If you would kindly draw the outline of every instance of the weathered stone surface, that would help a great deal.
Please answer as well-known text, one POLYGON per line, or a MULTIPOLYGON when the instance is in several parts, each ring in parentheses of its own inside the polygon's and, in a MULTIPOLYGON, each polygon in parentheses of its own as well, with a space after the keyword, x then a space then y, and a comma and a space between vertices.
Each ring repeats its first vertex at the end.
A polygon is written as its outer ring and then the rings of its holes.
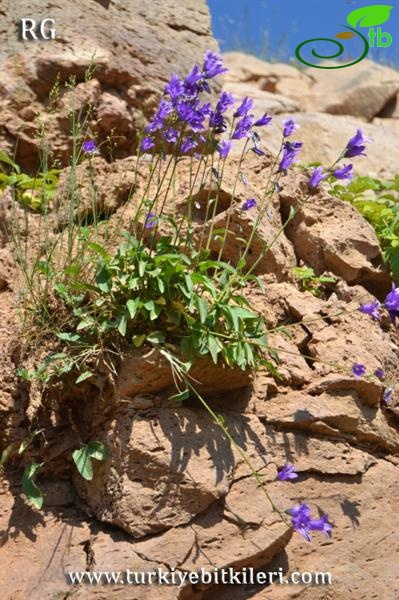
POLYGON ((364 405, 359 399, 356 392, 341 392, 333 394, 323 393, 317 396, 312 396, 299 392, 291 392, 287 394, 274 397, 273 401, 257 407, 257 414, 268 423, 295 429, 306 430, 331 437, 340 437, 356 442, 369 444, 375 447, 384 449, 390 452, 397 452, 399 448, 399 434, 396 428, 389 425, 382 411, 378 408, 372 408, 364 405))
POLYGON ((308 93, 310 88, 314 81, 313 74, 309 72, 304 72, 291 65, 280 63, 269 63, 251 55, 243 54, 239 52, 228 52, 224 54, 225 63, 229 70, 225 77, 226 84, 235 83, 243 83, 251 85, 253 91, 264 90, 276 94, 281 94, 297 101, 301 99, 304 94, 308 93))
POLYGON ((313 112, 324 112, 333 114, 350 115, 370 120, 381 113, 385 116, 384 111, 395 102, 399 89, 399 73, 393 69, 373 62, 369 60, 363 60, 349 69, 339 69, 334 72, 334 77, 328 70, 308 68, 305 72, 314 79, 308 95, 303 98, 303 109, 313 112))
POLYGON ((112 460, 104 465, 98 465, 95 479, 89 483, 76 476, 75 484, 99 519, 122 527, 136 538, 187 523, 195 516, 227 493, 234 466, 234 459, 228 443, 209 417, 198 418, 196 413, 187 409, 165 409, 148 416, 139 416, 129 404, 125 403, 120 408, 109 430, 103 434, 113 451, 112 460))
MULTIPOLYGON (((270 125, 262 129, 261 134, 264 148, 276 154, 279 150, 283 121, 288 118, 294 118, 301 128, 291 137, 296 140, 302 141, 304 145, 298 158, 300 163, 305 164, 313 162, 321 162, 326 169, 335 162, 345 147, 349 139, 355 135, 357 129, 361 128, 364 134, 371 142, 367 146, 366 157, 358 157, 354 163, 354 171, 360 174, 384 178, 391 177, 396 174, 399 161, 399 137, 394 127, 389 124, 395 120, 383 119, 387 124, 382 128, 379 120, 378 124, 366 123, 359 118, 343 115, 333 115, 320 112, 302 112, 276 115, 270 125)), ((240 144, 236 144, 234 152, 240 153, 242 149, 240 144)))
MULTIPOLYGON (((122 399, 131 398, 141 393, 155 393, 171 389, 172 393, 176 393, 173 374, 169 361, 155 349, 151 348, 144 354, 139 351, 132 351, 123 357, 118 373, 117 394, 122 399)), ((198 360, 190 372, 196 387, 201 393, 206 393, 238 389, 247 386, 251 381, 251 373, 236 369, 230 369, 225 366, 217 366, 208 360, 198 360)))
MULTIPOLYGON (((191 0, 177 7, 173 1, 156 1, 146 5, 136 0, 126 3, 121 0, 102 2, 72 0, 67 6, 34 0, 25 5, 4 0, 2 7, 0 70, 1 142, 11 153, 18 138, 17 162, 26 168, 35 169, 39 163, 38 154, 40 143, 38 115, 45 114, 50 92, 59 77, 61 103, 58 110, 56 96, 53 108, 55 112, 45 117, 47 141, 51 157, 67 166, 72 142, 68 110, 73 107, 93 105, 87 124, 97 136, 99 142, 105 142, 107 136, 112 135, 114 146, 112 156, 131 154, 135 141, 135 132, 145 117, 149 117, 171 72, 185 74, 195 62, 200 62, 206 49, 216 49, 216 44, 211 35, 209 11, 205 1, 191 0), (34 16, 37 21, 50 16, 55 20, 57 32, 56 41, 21 42, 15 32, 15 25, 25 13, 34 16), (72 75, 80 88, 72 95, 66 85, 72 75), (93 81, 85 83, 85 74, 94 62, 93 81)), ((106 143, 101 150, 107 156, 106 143)))
POLYGON ((257 115, 261 116, 265 113, 274 114, 296 112, 301 109, 299 103, 292 99, 281 94, 273 93, 272 92, 254 88, 253 85, 245 83, 226 83, 223 88, 232 94, 238 103, 246 96, 254 100, 254 110, 257 115))
POLYGON ((377 237, 372 227, 363 219, 355 208, 348 203, 319 192, 306 200, 308 192, 305 180, 299 177, 288 182, 279 196, 287 218, 291 207, 299 207, 297 213, 286 229, 286 234, 293 243, 297 257, 313 267, 318 274, 328 270, 341 277, 350 284, 360 283, 370 290, 389 290, 390 278, 384 267, 377 237), (302 201, 297 192, 302 188, 302 201))
POLYGON ((35 600, 50 600, 61 593, 66 594, 71 590, 71 585, 66 581, 65 573, 72 570, 85 571, 87 567, 87 556, 83 545, 91 538, 88 523, 84 521, 81 511, 72 506, 72 492, 69 482, 53 482, 42 485, 47 504, 47 511, 40 512, 28 506, 21 496, 20 474, 14 473, 11 479, 12 485, 3 479, 0 483, 0 534, 1 538, 0 551, 0 559, 3 566, 0 576, 0 589, 2 597, 12 600, 21 600, 28 598, 35 600))
MULTIPOLYGON (((370 291, 382 300, 390 283, 381 266, 381 252, 373 231, 353 209, 321 192, 313 195, 259 265, 266 292, 251 286, 242 292, 267 321, 270 345, 278 351, 280 379, 263 370, 254 376, 202 363, 192 375, 203 382, 201 389, 211 407, 224 418, 225 426, 267 484, 269 493, 282 511, 299 502, 309 502, 314 514, 327 512, 334 526, 331 542, 316 534, 311 546, 281 523, 253 478, 239 450, 232 449, 215 421, 192 401, 175 406, 168 399, 174 384, 169 364, 157 352, 126 354, 113 388, 103 389, 95 377, 61 399, 57 387, 44 404, 16 380, 15 367, 23 365, 14 342, 19 333, 14 292, 18 289, 3 217, 15 221, 30 252, 40 246, 37 215, 29 214, 28 227, 22 210, 12 206, 11 190, 0 198, 0 384, 1 446, 24 439, 32 417, 34 428, 50 406, 52 422, 46 414, 44 458, 51 480, 38 482, 45 492, 45 509, 40 513, 22 505, 20 485, 2 494, 0 503, 1 563, 11 565, 0 585, 5 599, 51 600, 72 593, 77 599, 120 600, 237 600, 281 598, 372 600, 375 596, 396 600, 398 581, 386 552, 399 553, 391 534, 398 527, 397 478, 399 441, 397 387, 389 408, 382 401, 384 387, 398 381, 399 352, 397 334, 386 313, 378 323, 357 311, 359 304, 373 300, 370 291), (155 570, 160 566, 182 570, 245 565, 266 570, 331 571, 334 585, 305 588, 290 586, 170 587, 112 585, 71 587, 65 583, 65 571, 155 570), (109 462, 94 461, 94 481, 82 481, 71 462, 71 449, 95 439, 103 441, 112 452, 109 462), (290 267, 303 263, 337 278, 316 297, 298 288, 290 267), (300 478, 290 483, 275 481, 277 470, 288 462, 296 465, 300 478), (366 364, 367 376, 358 380, 350 374, 354 361, 366 364), (385 378, 381 383, 373 374, 376 368, 384 368, 385 378), (78 505, 95 517, 86 522, 78 505), (57 477, 73 478, 75 490, 57 477)), ((46 121, 52 153, 67 165, 69 144, 68 121, 71 104, 84 112, 94 106, 90 129, 100 142, 115 128, 118 146, 116 156, 131 155, 136 127, 148 117, 170 71, 184 72, 209 47, 208 16, 201 3, 190 2, 181 7, 158 2, 145 6, 104 0, 83 4, 75 0, 67 7, 54 7, 55 14, 69 15, 65 39, 52 46, 9 44, 0 78, 2 140, 9 149, 21 134, 18 159, 25 166, 33 165, 37 152, 37 113, 46 121), (78 85, 73 93, 63 85, 55 111, 43 117, 43 107, 58 71, 62 84, 76 71, 78 85), (89 82, 83 78, 94 49, 99 67, 89 82), (86 19, 69 19, 72 10, 86 19)), ((380 110, 392 89, 384 74, 385 89, 369 74, 347 84, 341 98, 317 97, 330 112, 355 111, 364 119, 376 114, 373 125, 351 116, 316 113, 294 114, 302 127, 293 138, 306 142, 300 160, 332 163, 359 126, 373 142, 355 165, 359 173, 393 175, 399 161, 398 137, 394 132, 396 102, 393 98, 380 110), (349 105, 357 86, 360 102, 349 105)), ((328 85, 287 65, 273 65, 229 55, 227 85, 237 95, 255 96, 255 113, 286 111, 261 131, 267 150, 278 151, 282 120, 304 106, 304 97, 328 85)), ((78 189, 81 201, 75 220, 91 221, 93 210, 110 215, 110 232, 126 227, 146 186, 149 161, 143 160, 137 178, 133 177, 136 161, 132 156, 109 164, 105 160, 107 143, 101 144, 101 154, 78 166, 78 189), (130 199, 133 180, 137 186, 137 197, 130 199), (94 181, 95 199, 89 190, 94 181)), ((242 165, 243 177, 236 181, 237 159, 227 160, 214 222, 216 227, 226 223, 230 210, 235 233, 230 236, 222 257, 234 265, 239 257, 241 238, 248 240, 257 211, 246 213, 239 207, 251 196, 260 204, 266 190, 270 158, 249 155, 242 165)), ((279 198, 274 195, 262 219, 260 233, 264 242, 271 242, 291 207, 302 201, 308 189, 304 177, 291 173, 279 181, 284 188, 279 198)), ((166 213, 184 215, 191 192, 187 159, 176 170, 173 191, 167 198, 166 213)), ((202 189, 192 197, 194 220, 199 229, 204 225, 208 199, 213 199, 218 181, 209 168, 202 189)), ((55 201, 55 229, 65 226, 68 172, 64 169, 55 201)), ((258 258, 262 244, 257 239, 247 257, 249 266, 258 258)), ((1 33, 16 9, 6 0, 7 16, 1 33)))

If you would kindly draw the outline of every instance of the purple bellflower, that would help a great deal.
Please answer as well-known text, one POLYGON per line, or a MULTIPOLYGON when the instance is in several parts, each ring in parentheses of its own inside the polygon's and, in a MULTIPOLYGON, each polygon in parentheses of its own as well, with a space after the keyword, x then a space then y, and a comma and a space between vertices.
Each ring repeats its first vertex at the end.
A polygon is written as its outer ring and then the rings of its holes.
POLYGON ((312 189, 316 189, 321 182, 328 176, 328 173, 324 173, 323 167, 319 166, 321 167, 313 168, 311 178, 310 176, 309 183, 309 187, 312 189))
POLYGON ((144 224, 144 228, 148 230, 149 229, 151 229, 155 227, 157 223, 157 219, 154 213, 153 212, 149 212, 146 216, 146 218, 144 224))
POLYGON ((219 142, 218 147, 219 156, 223 159, 227 157, 231 149, 232 145, 232 141, 228 140, 223 140, 219 142))
POLYGON ((298 475, 295 469, 295 466, 291 464, 285 464, 278 473, 277 475, 277 479, 281 481, 285 481, 297 479, 298 475))
POLYGON ((286 141, 283 146, 283 155, 279 165, 279 172, 284 172, 288 170, 288 168, 294 164, 302 146, 302 142, 290 142, 286 141))
POLYGON ((234 118, 246 116, 253 105, 253 100, 248 98, 249 97, 245 97, 237 109, 233 114, 234 118))
POLYGON ((94 140, 90 139, 84 142, 82 146, 82 149, 85 154, 95 154, 98 150, 97 151, 97 146, 94 140))
POLYGON ((145 137, 141 140, 140 149, 143 152, 147 152, 152 148, 154 147, 155 143, 153 138, 149 137, 145 137))
POLYGON ((399 288, 395 287, 395 284, 392 284, 392 290, 388 294, 385 299, 384 306, 388 311, 391 318, 392 323, 395 324, 397 317, 399 317, 399 288))
POLYGON ((366 148, 365 144, 370 140, 364 137, 361 129, 358 129, 356 134, 349 141, 347 145, 345 150, 344 157, 351 158, 362 155, 365 156, 364 151, 366 148))
POLYGON ((243 209, 241 210, 247 211, 252 209, 256 207, 257 205, 257 203, 255 199, 253 198, 248 198, 243 204, 241 208, 243 209))
POLYGON ((284 137, 288 137, 292 135, 298 128, 299 130, 299 125, 292 119, 287 119, 285 120, 284 121, 284 126, 283 135, 284 137))
POLYGON ((352 367, 352 373, 356 378, 360 378, 362 376, 366 373, 366 368, 363 364, 359 363, 355 363, 352 367))
POLYGON ((292 527, 308 541, 311 541, 310 531, 321 531, 325 533, 326 537, 331 537, 332 526, 328 521, 328 515, 324 515, 318 519, 311 519, 311 512, 309 506, 303 503, 293 507, 287 511, 291 516, 292 527))
POLYGON ((333 175, 336 179, 341 180, 345 180, 349 182, 353 177, 352 168, 353 170, 353 165, 351 164, 347 164, 333 171, 333 175))
POLYGON ((211 51, 207 51, 204 58, 203 67, 203 74, 205 79, 211 79, 228 71, 226 67, 223 66, 223 61, 222 57, 218 54, 211 51))
POLYGON ((232 136, 232 139, 241 139, 249 136, 250 131, 253 125, 253 115, 244 115, 237 123, 235 129, 232 136))
POLYGON ((381 306, 380 302, 377 299, 375 302, 363 304, 358 309, 361 313, 366 314, 370 316, 375 320, 379 320, 381 317, 379 310, 380 310, 381 306))
POLYGON ((256 127, 260 127, 268 125, 272 121, 272 117, 265 113, 261 118, 255 121, 254 126, 256 127))

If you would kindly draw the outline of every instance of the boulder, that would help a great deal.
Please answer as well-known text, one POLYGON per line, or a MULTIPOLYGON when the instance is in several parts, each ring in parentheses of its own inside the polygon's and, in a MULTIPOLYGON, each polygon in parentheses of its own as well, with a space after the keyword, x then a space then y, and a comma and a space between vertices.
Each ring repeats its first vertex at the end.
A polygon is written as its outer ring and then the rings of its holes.
MULTIPOLYGON (((399 137, 395 128, 396 119, 380 119, 375 123, 367 123, 351 116, 325 114, 320 112, 292 113, 275 115, 271 124, 260 131, 262 142, 261 147, 275 154, 279 151, 284 119, 293 118, 301 127, 292 135, 292 140, 303 141, 303 146, 298 157, 298 162, 306 165, 310 163, 318 162, 327 168, 336 161, 345 147, 349 139, 353 137, 359 127, 370 141, 367 146, 366 157, 362 156, 353 159, 355 173, 372 177, 391 178, 396 175, 399 162, 399 137)), ((242 144, 238 143, 233 146, 234 152, 239 155, 242 151, 242 144)))
POLYGON ((296 214, 284 231, 294 245, 296 256, 314 268, 317 273, 329 271, 341 277, 350 284, 361 284, 375 294, 385 295, 390 288, 390 277, 384 265, 378 241, 374 230, 351 204, 330 196, 321 190, 309 197, 309 190, 303 176, 297 176, 285 184, 280 194, 280 201, 287 220, 290 210, 296 208, 296 214), (345 222, 345 229, 341 226, 345 222))
POLYGON ((261 60, 257 57, 239 52, 226 52, 224 55, 225 63, 229 70, 225 77, 226 84, 235 83, 246 83, 247 87, 251 86, 253 90, 263 90, 275 94, 281 94, 300 102, 303 95, 308 93, 314 81, 313 74, 309 72, 304 72, 294 66, 283 63, 271 63, 261 60))
POLYGON ((399 91, 399 72, 391 68, 375 63, 370 60, 364 60, 347 69, 336 69, 333 76, 329 70, 309 68, 305 72, 312 77, 313 81, 308 94, 303 97, 303 110, 314 112, 324 112, 333 114, 350 115, 368 120, 382 113, 382 116, 389 116, 383 113, 392 111, 392 105, 396 102, 396 98, 399 91))

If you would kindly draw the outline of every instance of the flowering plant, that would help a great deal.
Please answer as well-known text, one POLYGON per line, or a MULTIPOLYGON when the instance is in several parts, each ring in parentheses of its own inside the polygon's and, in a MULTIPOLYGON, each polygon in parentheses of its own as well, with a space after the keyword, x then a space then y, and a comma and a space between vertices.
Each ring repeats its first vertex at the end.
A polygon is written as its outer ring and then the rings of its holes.
MULTIPOLYGON (((268 217, 268 208, 274 196, 280 192, 288 171, 296 164, 303 142, 288 139, 300 128, 292 118, 284 121, 278 155, 270 158, 270 171, 266 186, 243 200, 236 195, 237 181, 247 182, 243 164, 248 152, 262 158, 268 153, 262 143, 261 130, 272 122, 268 114, 254 116, 252 99, 235 100, 228 92, 221 92, 214 106, 205 96, 211 91, 211 80, 226 71, 220 56, 207 51, 201 66, 196 65, 184 79, 174 74, 166 85, 155 114, 138 142, 135 179, 148 168, 145 190, 138 194, 134 185, 128 203, 134 205, 133 215, 125 221, 122 236, 118 227, 116 239, 99 234, 100 226, 95 214, 93 226, 77 226, 74 219, 75 197, 72 198, 65 261, 61 269, 54 258, 59 239, 52 245, 46 245, 46 260, 35 263, 34 272, 39 278, 38 290, 52 291, 50 297, 42 298, 33 312, 43 328, 43 312, 47 319, 45 332, 67 347, 55 356, 68 366, 51 372, 64 375, 67 370, 78 370, 77 385, 94 376, 100 360, 116 374, 113 359, 132 347, 151 346, 161 351, 171 365, 177 389, 174 399, 182 402, 191 395, 197 397, 244 459, 274 509, 288 525, 310 540, 310 531, 321 531, 330 537, 332 528, 326 514, 314 520, 307 504, 301 503, 283 512, 272 501, 261 477, 219 416, 199 393, 190 376, 191 364, 199 357, 207 357, 215 363, 241 369, 265 368, 278 378, 278 353, 269 345, 264 321, 245 296, 245 286, 257 285, 264 291, 263 282, 255 273, 261 259, 265 257, 304 204, 312 199, 324 181, 351 181, 353 165, 346 160, 364 154, 368 141, 360 130, 350 139, 337 160, 327 168, 319 166, 309 171, 307 192, 267 243, 260 238, 259 229, 268 217), (242 144, 242 149, 228 206, 222 206, 222 185, 226 165, 235 146, 242 144), (252 218, 247 237, 233 236, 238 259, 225 258, 233 215, 238 214, 252 218), (190 165, 190 182, 184 205, 177 206, 172 194, 175 174, 182 163, 190 165), (193 217, 199 195, 207 187, 209 191, 200 223, 193 217), (261 240, 262 251, 249 262, 254 240, 261 240), (222 227, 215 219, 221 212, 225 213, 222 227)), ((383 309, 387 310, 393 323, 399 315, 399 290, 394 286, 382 305, 377 301, 357 307, 361 312, 378 321, 383 309)), ((95 444, 74 452, 74 462, 87 479, 92 473, 91 468, 84 470, 81 464, 89 459, 106 460, 106 449, 95 444)), ((100 149, 86 131, 77 158, 91 162, 100 149)), ((276 475, 281 482, 295 481, 299 476, 293 465, 284 465, 276 475)), ((25 492, 29 497, 39 466, 26 470, 25 492)), ((366 376, 367 368, 356 361, 351 372, 354 379, 366 376)), ((331 282, 331 278, 319 278, 311 271, 311 286, 331 282)), ((386 388, 385 400, 390 402, 392 391, 390 386, 386 388)), ((381 379, 385 376, 381 369, 372 376, 381 379)), ((19 373, 32 380, 32 373, 19 373)))

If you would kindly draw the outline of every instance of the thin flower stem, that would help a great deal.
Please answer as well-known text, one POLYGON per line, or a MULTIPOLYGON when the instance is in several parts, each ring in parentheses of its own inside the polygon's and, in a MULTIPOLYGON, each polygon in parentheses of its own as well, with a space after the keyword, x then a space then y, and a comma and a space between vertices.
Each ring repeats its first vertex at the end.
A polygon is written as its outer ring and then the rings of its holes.
POLYGON ((252 464, 247 454, 234 439, 221 419, 212 409, 187 378, 185 376, 185 382, 187 386, 193 393, 212 417, 217 425, 219 426, 231 444, 238 452, 250 470, 252 475, 256 480, 270 504, 274 513, 275 511, 287 527, 291 529, 291 526, 283 512, 279 509, 269 494, 261 476, 252 464))

